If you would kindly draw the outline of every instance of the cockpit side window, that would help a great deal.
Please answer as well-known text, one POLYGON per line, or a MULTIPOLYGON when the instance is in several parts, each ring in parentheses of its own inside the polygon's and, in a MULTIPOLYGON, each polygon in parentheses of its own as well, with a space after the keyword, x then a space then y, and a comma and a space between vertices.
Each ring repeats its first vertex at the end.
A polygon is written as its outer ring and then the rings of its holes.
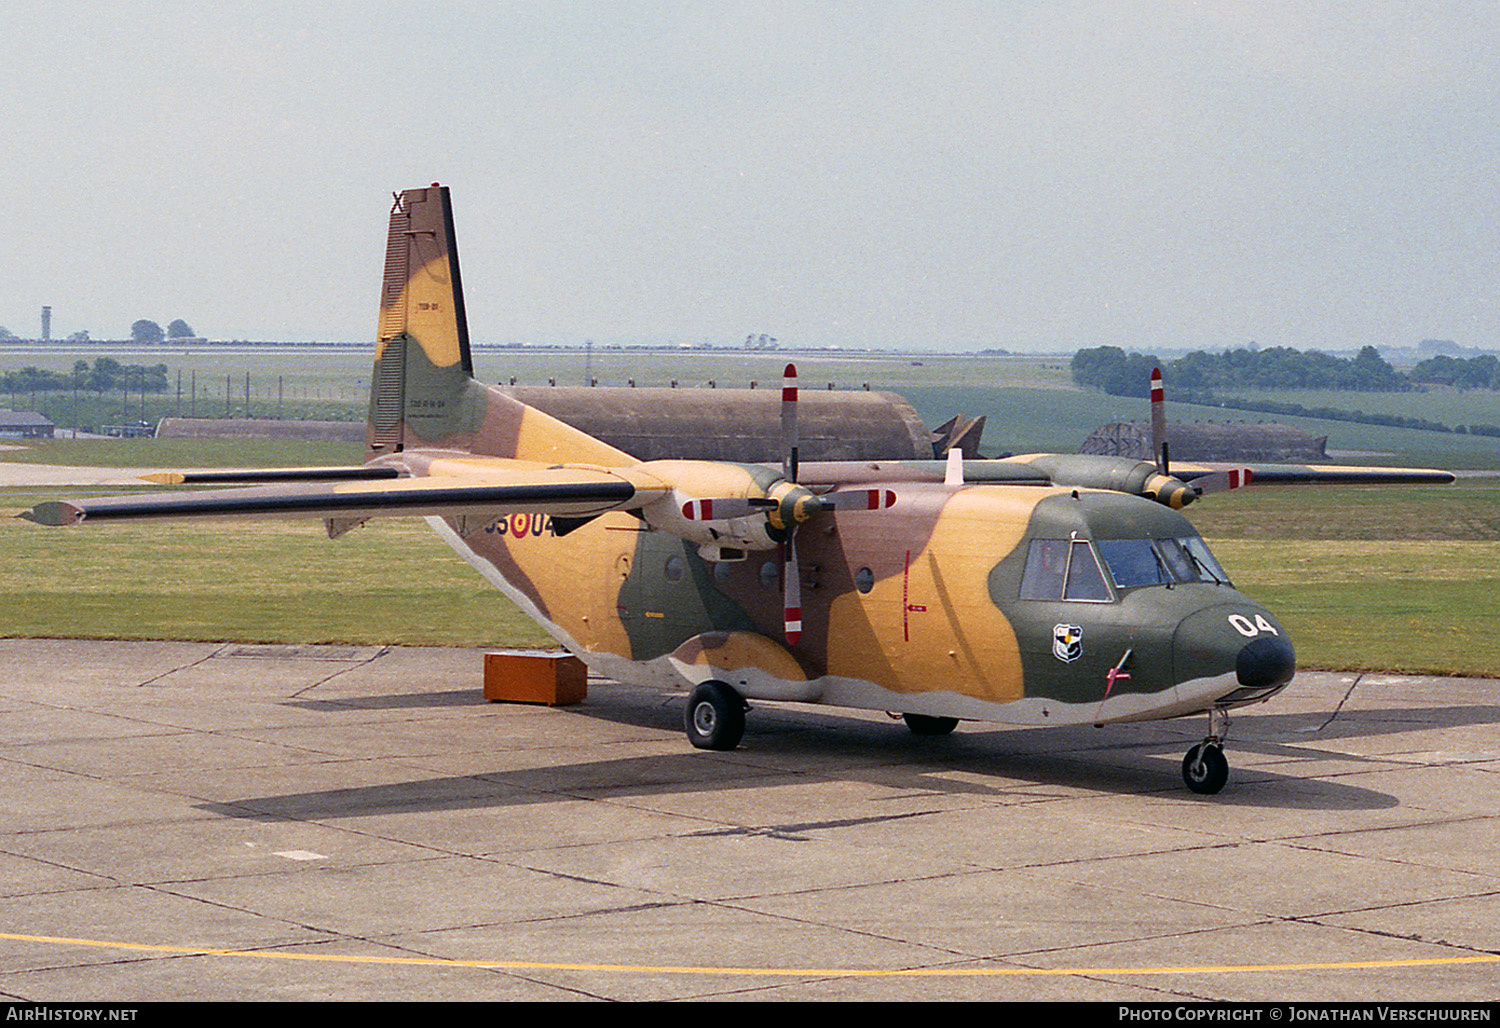
POLYGON ((1067 580, 1064 595, 1064 600, 1108 602, 1112 597, 1088 542, 1076 539, 1072 543, 1067 580))
POLYGON ((1200 581, 1205 577, 1184 544, 1184 540, 1172 539, 1157 540, 1157 548, 1173 578, 1177 581, 1186 582, 1200 581))
POLYGON ((1022 578, 1020 593, 1022 599, 1109 602, 1112 597, 1094 554, 1086 540, 1035 539, 1030 542, 1027 561, 1022 578))
POLYGON ((1069 541, 1058 539, 1035 539, 1031 541, 1021 584, 1020 595, 1022 599, 1047 600, 1058 600, 1061 596, 1066 575, 1069 541))
POLYGON ((1215 582, 1219 584, 1231 584, 1228 575, 1209 550, 1203 539, 1198 536, 1190 536, 1179 541, 1192 559, 1195 566, 1200 572, 1201 579, 1215 582))

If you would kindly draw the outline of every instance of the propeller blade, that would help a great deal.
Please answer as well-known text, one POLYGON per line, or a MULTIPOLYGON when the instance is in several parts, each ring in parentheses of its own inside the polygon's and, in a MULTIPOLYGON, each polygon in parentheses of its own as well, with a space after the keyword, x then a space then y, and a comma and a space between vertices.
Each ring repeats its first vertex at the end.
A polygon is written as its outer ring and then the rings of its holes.
POLYGON ((797 412, 798 404, 798 379, 794 363, 785 364, 782 394, 781 419, 784 458, 783 467, 783 475, 788 481, 796 483, 798 474, 798 457, 799 441, 797 412))
POLYGON ((1233 468, 1194 479, 1190 486, 1200 495, 1228 491, 1250 484, 1253 474, 1250 468, 1233 468))
POLYGON ((784 627, 787 644, 795 646, 799 642, 802 631, 802 614, 800 592, 800 569, 796 555, 794 530, 788 538, 786 545, 786 558, 783 575, 784 587, 784 627))
POLYGON ((850 511, 861 511, 882 510, 892 507, 897 500, 894 491, 887 489, 868 489, 866 490, 844 490, 834 493, 822 495, 818 499, 823 509, 834 509, 850 511))
POLYGON ((683 517, 690 521, 701 521, 724 520, 749 516, 764 504, 755 504, 750 500, 743 498, 709 498, 692 500, 683 504, 681 509, 683 517))
POLYGON ((1152 438, 1152 454, 1159 471, 1164 475, 1169 475, 1166 445, 1166 417, 1162 371, 1158 368, 1154 368, 1151 375, 1150 391, 1152 438))

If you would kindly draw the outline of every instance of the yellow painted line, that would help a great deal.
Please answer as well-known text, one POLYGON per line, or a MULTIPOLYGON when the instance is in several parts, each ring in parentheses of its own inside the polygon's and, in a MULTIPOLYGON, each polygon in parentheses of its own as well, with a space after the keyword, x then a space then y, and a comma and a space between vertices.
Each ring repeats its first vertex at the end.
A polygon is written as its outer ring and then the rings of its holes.
POLYGON ((0 940, 157 953, 360 964, 663 974, 795 977, 969 977, 1119 975, 1161 975, 1289 971, 1382 969, 1500 963, 1500 955, 1338 962, 1148 967, 1005 968, 917 968, 901 969, 732 967, 610 964, 366 956, 234 950, 205 947, 174 946, 87 939, 0 933, 0 940))

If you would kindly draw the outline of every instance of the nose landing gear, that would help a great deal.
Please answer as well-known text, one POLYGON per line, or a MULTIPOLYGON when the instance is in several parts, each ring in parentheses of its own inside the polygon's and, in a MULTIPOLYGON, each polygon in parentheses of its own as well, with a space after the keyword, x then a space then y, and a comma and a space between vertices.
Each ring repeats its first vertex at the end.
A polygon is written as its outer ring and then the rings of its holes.
POLYGON ((1229 770, 1228 762, 1223 753, 1223 745, 1229 719, 1226 711, 1216 708, 1209 711, 1210 731, 1204 741, 1190 749, 1185 756, 1182 765, 1183 779, 1188 788, 1195 793, 1209 795, 1218 793, 1227 782, 1229 770))

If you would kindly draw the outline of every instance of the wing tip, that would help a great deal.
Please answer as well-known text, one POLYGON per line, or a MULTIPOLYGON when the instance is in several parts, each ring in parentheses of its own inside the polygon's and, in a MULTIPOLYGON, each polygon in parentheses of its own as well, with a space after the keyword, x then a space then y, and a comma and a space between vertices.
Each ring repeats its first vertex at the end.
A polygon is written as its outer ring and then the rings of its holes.
POLYGON ((75 505, 64 501, 47 501, 36 505, 31 510, 20 513, 17 517, 39 524, 51 527, 73 524, 82 519, 82 510, 75 505))

